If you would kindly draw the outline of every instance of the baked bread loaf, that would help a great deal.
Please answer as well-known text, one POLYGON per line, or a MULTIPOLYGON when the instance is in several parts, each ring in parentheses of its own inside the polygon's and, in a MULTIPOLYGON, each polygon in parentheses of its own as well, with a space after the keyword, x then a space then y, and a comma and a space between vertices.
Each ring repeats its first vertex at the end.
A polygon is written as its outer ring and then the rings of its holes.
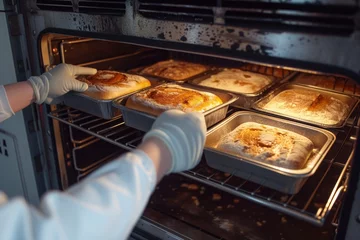
POLYGON ((271 77, 264 75, 246 71, 239 69, 226 69, 222 71, 205 79, 198 84, 200 85, 220 89, 226 90, 234 92, 248 94, 255 93, 272 83, 273 79, 271 77))
POLYGON ((330 89, 334 89, 336 80, 334 76, 320 75, 310 74, 302 73, 295 79, 295 83, 299 83, 316 86, 323 88, 330 89))
POLYGON ((267 75, 276 77, 277 78, 283 78, 288 76, 291 72, 288 70, 283 69, 279 68, 271 67, 267 67, 259 65, 248 63, 249 64, 245 64, 239 68, 241 69, 246 71, 246 70, 267 75))
POLYGON ((307 160, 314 149, 314 144, 307 138, 296 133, 270 126, 260 124, 253 122, 247 122, 240 125, 220 140, 217 146, 217 149, 233 155, 247 157, 262 162, 289 169, 301 169, 305 167, 307 160))
POLYGON ((208 92, 198 91, 193 89, 187 88, 174 84, 164 84, 135 94, 129 97, 125 105, 129 108, 148 113, 156 116, 160 114, 164 111, 171 109, 177 109, 181 110, 185 112, 190 112, 194 111, 199 112, 204 112, 222 104, 222 100, 214 94, 208 92))
POLYGON ((329 125, 333 125, 337 124, 345 118, 349 110, 349 106, 340 100, 330 96, 324 95, 313 90, 291 89, 282 91, 278 94, 267 103, 263 108, 275 112, 290 116, 323 124, 329 125))
POLYGON ((122 73, 115 71, 102 70, 98 70, 97 74, 90 76, 82 76, 78 77, 78 80, 85 82, 89 85, 89 89, 83 93, 87 95, 97 99, 113 99, 136 91, 148 87, 152 85, 149 80, 141 76, 122 73))
POLYGON ((147 67, 141 71, 141 74, 143 74, 160 77, 176 81, 181 81, 199 74, 204 72, 208 70, 208 67, 205 66, 201 64, 192 63, 188 62, 173 60, 168 60, 166 61, 162 61, 148 67, 147 67))

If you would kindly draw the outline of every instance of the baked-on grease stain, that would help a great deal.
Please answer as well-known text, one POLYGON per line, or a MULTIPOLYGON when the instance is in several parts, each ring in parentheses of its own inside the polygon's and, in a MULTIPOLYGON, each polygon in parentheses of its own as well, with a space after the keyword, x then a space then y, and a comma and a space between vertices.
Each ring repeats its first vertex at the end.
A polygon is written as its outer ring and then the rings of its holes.
POLYGON ((251 45, 247 45, 246 48, 246 52, 248 52, 253 53, 254 51, 251 45))
POLYGON ((158 38, 161 39, 165 39, 165 34, 164 33, 160 33, 159 35, 158 33, 158 38))
POLYGON ((187 41, 187 38, 184 36, 183 36, 179 39, 182 41, 187 41))
POLYGON ((217 42, 213 42, 213 47, 215 48, 219 48, 221 46, 220 42, 216 41, 217 42))
POLYGON ((241 45, 237 42, 233 43, 231 46, 231 50, 237 50, 240 46, 241 45))
POLYGON ((264 46, 260 46, 261 53, 260 51, 260 53, 264 55, 270 55, 270 51, 274 50, 273 49, 272 47, 264 46))

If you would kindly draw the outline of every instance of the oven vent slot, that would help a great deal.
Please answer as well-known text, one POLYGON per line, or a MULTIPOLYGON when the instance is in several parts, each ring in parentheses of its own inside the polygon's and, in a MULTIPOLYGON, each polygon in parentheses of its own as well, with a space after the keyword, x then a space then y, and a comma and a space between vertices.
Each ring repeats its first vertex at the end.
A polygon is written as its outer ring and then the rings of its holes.
POLYGON ((169 0, 139 0, 139 13, 148 18, 152 18, 162 20, 169 20, 190 22, 207 23, 213 23, 214 16, 213 11, 214 7, 218 4, 216 0, 201 1, 199 0, 185 0, 181 1, 169 0))
POLYGON ((41 10, 55 11, 72 12, 77 12, 90 14, 105 15, 111 15, 122 16, 125 14, 126 8, 125 1, 113 0, 80 0, 76 1, 66 0, 36 0, 37 7, 41 10))
POLYGON ((207 1, 193 0, 178 1, 172 0, 138 0, 139 5, 138 12, 145 17, 162 20, 179 21, 189 22, 225 24, 229 26, 236 26, 256 28, 265 30, 307 32, 325 34, 330 33, 334 35, 346 35, 350 34, 354 31, 355 27, 354 17, 358 9, 356 6, 344 5, 325 5, 306 3, 293 3, 247 0, 211 0, 207 1))
POLYGON ((302 4, 296 4, 255 1, 248 1, 240 0, 236 1, 224 0, 222 3, 222 7, 226 9, 224 18, 227 25, 243 26, 248 27, 258 27, 263 29, 284 30, 291 31, 339 34, 351 34, 355 28, 355 24, 353 19, 357 9, 356 7, 328 5, 302 4))
POLYGON ((79 12, 84 13, 94 14, 105 15, 113 15, 122 16, 124 15, 126 10, 125 1, 111 0, 79 0, 79 4, 78 9, 79 7, 79 12))
POLYGON ((73 11, 72 2, 71 0, 37 0, 36 5, 37 3, 37 7, 41 10, 56 11, 68 12, 72 12, 73 11))

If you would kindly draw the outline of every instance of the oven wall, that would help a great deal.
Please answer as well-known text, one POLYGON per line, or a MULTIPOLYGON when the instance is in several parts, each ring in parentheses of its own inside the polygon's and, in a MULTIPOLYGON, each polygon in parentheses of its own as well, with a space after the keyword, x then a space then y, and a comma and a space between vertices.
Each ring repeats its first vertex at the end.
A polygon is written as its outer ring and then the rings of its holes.
MULTIPOLYGON (((44 180, 35 165, 41 161, 37 142, 36 123, 33 117, 31 108, 27 108, 26 110, 18 112, 12 118, 0 123, 0 174, 1 178, 0 185, 0 190, 3 191, 11 197, 18 196, 23 196, 32 203, 38 203, 39 199, 39 189, 37 185, 37 181, 43 185, 44 180)), ((0 12, 0 64, 0 84, 3 85, 15 83, 26 79, 27 72, 24 65, 26 61, 25 50, 24 45, 21 44, 25 37, 21 32, 23 28, 22 22, 22 17, 18 15, 13 11, 6 7, 7 12, 0 12), (20 32, 15 32, 9 26, 9 19, 12 21, 13 27, 16 20, 18 20, 18 28, 20 32)), ((0 9, 5 10, 4 4, 1 0, 0 9)))
MULTIPOLYGON (((65 32, 78 35, 106 38, 124 41, 128 41, 139 44, 151 44, 159 48, 168 46, 172 43, 171 47, 191 51, 206 51, 210 54, 220 52, 224 55, 228 55, 248 61, 260 61, 273 64, 293 67, 297 68, 302 67, 310 70, 348 75, 352 78, 358 79, 360 70, 358 59, 360 55, 360 32, 356 28, 357 20, 355 15, 350 15, 351 21, 355 21, 355 26, 349 34, 330 34, 302 31, 292 31, 291 25, 288 29, 277 30, 261 29, 260 25, 256 27, 228 26, 220 23, 211 25, 202 23, 168 21, 146 18, 137 12, 139 1, 129 0, 125 3, 126 11, 124 16, 102 15, 97 15, 74 12, 56 12, 56 8, 52 11, 41 11, 34 1, 28 1, 27 10, 30 24, 30 31, 34 33, 35 40, 43 30, 50 29, 55 32, 65 32)), ((325 1, 321 1, 324 7, 328 4, 347 5, 357 9, 358 3, 347 1, 325 1)), ((297 3, 307 5, 310 1, 295 1, 297 3)), ((217 12, 223 8, 215 8, 217 12)))

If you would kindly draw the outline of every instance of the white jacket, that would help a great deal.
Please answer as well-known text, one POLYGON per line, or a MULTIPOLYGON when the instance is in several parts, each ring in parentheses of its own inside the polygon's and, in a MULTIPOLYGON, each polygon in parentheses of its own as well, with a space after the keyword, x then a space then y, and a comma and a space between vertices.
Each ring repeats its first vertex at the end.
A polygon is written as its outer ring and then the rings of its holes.
MULTIPOLYGON (((141 215, 156 184, 156 171, 151 160, 143 151, 136 150, 126 154, 102 167, 78 184, 74 185, 65 192, 55 191, 48 192, 43 198, 38 208, 31 206, 22 198, 15 198, 8 201, 5 194, 0 193, 0 239, 8 240, 23 239, 63 240, 72 239, 117 239, 126 239, 141 215)), ((3 87, 0 85, 0 122, 14 114, 10 107, 3 87)))
POLYGON ((9 103, 4 86, 0 85, 0 123, 5 120, 9 118, 15 114, 12 109, 9 103))

